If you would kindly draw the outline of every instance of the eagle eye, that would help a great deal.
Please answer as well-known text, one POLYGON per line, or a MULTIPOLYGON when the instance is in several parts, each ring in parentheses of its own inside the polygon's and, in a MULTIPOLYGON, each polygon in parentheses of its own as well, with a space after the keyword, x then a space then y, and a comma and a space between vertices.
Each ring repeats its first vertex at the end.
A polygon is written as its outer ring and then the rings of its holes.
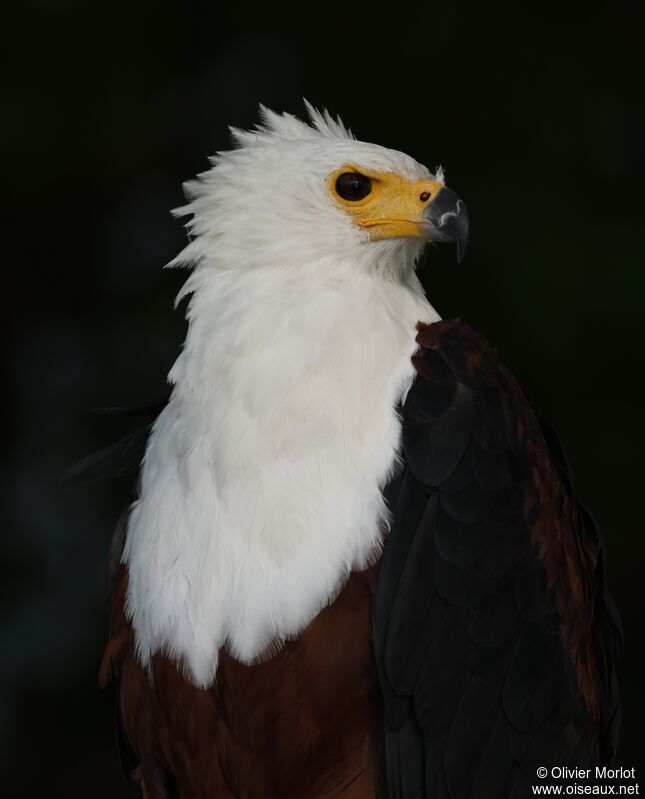
POLYGON ((335 186, 337 194, 342 198, 349 201, 358 201, 363 199, 371 193, 372 185, 370 178, 357 172, 347 172, 342 174, 337 178, 335 186))

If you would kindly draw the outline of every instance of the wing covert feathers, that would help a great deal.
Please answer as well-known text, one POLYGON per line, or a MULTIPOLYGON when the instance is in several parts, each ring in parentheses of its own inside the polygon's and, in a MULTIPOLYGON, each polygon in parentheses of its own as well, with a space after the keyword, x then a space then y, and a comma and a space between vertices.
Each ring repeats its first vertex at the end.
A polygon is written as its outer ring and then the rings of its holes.
POLYGON ((593 520, 575 499, 564 453, 551 430, 539 422, 521 389, 488 342, 462 322, 440 322, 418 328, 419 349, 413 359, 418 375, 403 408, 403 454, 407 467, 388 497, 394 518, 381 563, 374 607, 374 634, 377 665, 385 699, 386 762, 391 799, 417 797, 525 797, 538 765, 612 764, 615 755, 619 714, 615 669, 621 646, 620 624, 605 587, 604 555, 593 520))

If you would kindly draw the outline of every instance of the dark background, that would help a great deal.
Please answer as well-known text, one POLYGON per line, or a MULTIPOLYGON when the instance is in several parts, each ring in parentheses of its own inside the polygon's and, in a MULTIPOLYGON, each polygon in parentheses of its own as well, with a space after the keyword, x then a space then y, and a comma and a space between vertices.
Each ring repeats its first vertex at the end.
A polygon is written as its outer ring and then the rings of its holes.
POLYGON ((579 497, 592 508, 607 541, 610 583, 624 619, 626 644, 622 675, 624 723, 620 764, 645 767, 643 752, 643 399, 644 202, 643 29, 638 3, 474 3, 394 4, 386 11, 366 3, 332 6, 318 2, 280 16, 272 5, 160 2, 32 2, 4 28, 5 194, 15 215, 4 237, 3 303, 9 407, 6 418, 3 484, 9 501, 0 575, 0 783, 3 795, 124 797, 112 734, 112 690, 99 691, 95 681, 105 635, 103 569, 111 527, 129 492, 127 481, 73 490, 58 488, 57 478, 73 461, 122 435, 134 422, 91 415, 92 406, 159 396, 186 329, 182 310, 172 313, 172 301, 186 273, 160 270, 184 244, 184 229, 167 212, 182 203, 181 182, 207 167, 206 155, 228 146, 227 125, 251 126, 258 102, 300 114, 303 96, 340 114, 359 137, 403 150, 429 165, 444 164, 450 185, 468 202, 472 221, 471 249, 460 267, 447 249, 434 251, 421 270, 431 300, 444 317, 460 315, 494 341, 540 410, 560 433, 574 467, 579 497))

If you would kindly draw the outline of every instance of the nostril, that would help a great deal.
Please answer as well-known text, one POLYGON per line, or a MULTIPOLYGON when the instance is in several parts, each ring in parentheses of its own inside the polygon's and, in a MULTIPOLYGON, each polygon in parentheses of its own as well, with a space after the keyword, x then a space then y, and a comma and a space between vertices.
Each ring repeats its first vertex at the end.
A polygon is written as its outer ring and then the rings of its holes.
POLYGON ((432 193, 425 191, 423 192, 422 192, 420 196, 420 201, 425 202, 430 199, 432 193))

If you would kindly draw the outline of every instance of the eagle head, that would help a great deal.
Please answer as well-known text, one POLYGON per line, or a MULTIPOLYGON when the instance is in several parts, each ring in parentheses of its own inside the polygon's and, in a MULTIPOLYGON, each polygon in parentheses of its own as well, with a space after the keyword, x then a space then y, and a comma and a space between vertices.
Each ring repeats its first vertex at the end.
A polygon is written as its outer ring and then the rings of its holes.
POLYGON ((351 261, 355 267, 376 270, 398 277, 411 269, 427 241, 456 241, 458 261, 463 257, 468 241, 468 215, 464 203, 445 183, 441 167, 433 175, 429 169, 404 153, 357 140, 341 120, 308 105, 309 124, 289 114, 278 114, 260 105, 261 123, 252 132, 231 128, 236 148, 211 158, 212 168, 184 186, 189 203, 174 213, 193 217, 187 226, 193 239, 173 263, 196 263, 220 253, 222 259, 240 268, 256 265, 260 258, 263 266, 292 264, 296 269, 329 258, 351 261))

